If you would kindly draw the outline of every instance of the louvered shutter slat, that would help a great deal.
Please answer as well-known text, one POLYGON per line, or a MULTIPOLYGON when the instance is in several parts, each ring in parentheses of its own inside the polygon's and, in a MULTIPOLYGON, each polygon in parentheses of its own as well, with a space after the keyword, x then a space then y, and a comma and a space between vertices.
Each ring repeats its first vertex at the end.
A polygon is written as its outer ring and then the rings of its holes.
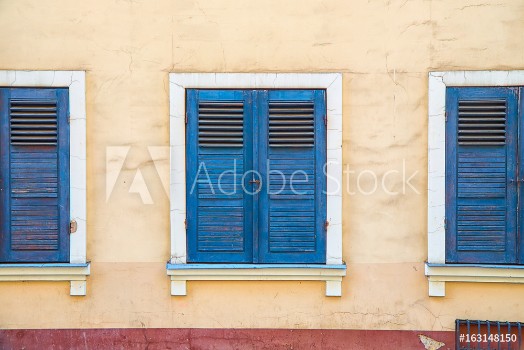
POLYGON ((56 101, 44 99, 40 100, 18 99, 10 99, 10 132, 11 146, 24 145, 24 146, 45 144, 46 145, 56 145, 57 141, 57 124, 56 101))
POLYGON ((458 108, 458 141, 459 145, 479 146, 486 145, 504 145, 506 136, 506 100, 487 100, 483 101, 473 100, 460 100, 458 108))
POLYGON ((232 101, 198 101, 198 141, 200 147, 232 147, 243 148, 243 130, 244 104, 232 101))
POLYGON ((314 147, 314 103, 311 101, 269 101, 269 147, 314 147))

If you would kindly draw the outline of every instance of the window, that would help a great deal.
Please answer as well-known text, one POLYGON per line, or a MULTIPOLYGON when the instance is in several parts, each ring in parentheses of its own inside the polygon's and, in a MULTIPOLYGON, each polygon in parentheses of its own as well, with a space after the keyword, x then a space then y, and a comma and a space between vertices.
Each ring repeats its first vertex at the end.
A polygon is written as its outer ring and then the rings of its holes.
POLYGON ((466 282, 501 282, 524 283, 524 225, 519 209, 522 200, 524 165, 523 139, 521 135, 524 130, 521 126, 524 119, 524 71, 512 71, 508 72, 486 71, 462 72, 434 72, 429 75, 428 172, 428 261, 426 265, 426 274, 429 278, 429 295, 434 296, 445 296, 445 282, 457 281, 466 282))
POLYGON ((70 295, 86 295, 86 278, 91 268, 86 260, 86 154, 85 73, 77 71, 0 71, 0 281, 71 281, 70 295), (73 228, 70 234, 70 221, 73 228))
POLYGON ((446 93, 446 111, 447 115, 446 130, 447 139, 446 152, 446 263, 518 264, 523 262, 521 245, 517 238, 522 230, 517 225, 518 191, 520 187, 519 180, 519 165, 524 163, 523 154, 518 155, 519 87, 448 87, 446 93))
POLYGON ((342 162, 342 75, 330 73, 170 73, 171 186, 171 258, 167 266, 167 274, 171 277, 171 295, 187 295, 186 282, 192 280, 309 280, 326 281, 326 296, 340 296, 346 268, 342 261, 342 196, 341 192, 342 162), (305 173, 296 172, 293 181, 295 193, 290 186, 291 174, 302 167, 305 173), (279 171, 284 174, 287 183, 283 186, 279 171), (242 177, 234 179, 234 173, 242 177))
POLYGON ((2 169, 0 176, 0 202, 2 233, 0 240, 0 262, 69 262, 69 159, 68 90, 63 88, 55 89, 0 88, 0 148, 5 151, 0 153, 0 162, 2 169))
POLYGON ((325 130, 326 111, 324 90, 202 90, 188 89, 187 94, 187 106, 188 124, 186 129, 187 151, 187 228, 188 261, 198 263, 325 263, 326 179, 323 168, 326 161, 325 130))

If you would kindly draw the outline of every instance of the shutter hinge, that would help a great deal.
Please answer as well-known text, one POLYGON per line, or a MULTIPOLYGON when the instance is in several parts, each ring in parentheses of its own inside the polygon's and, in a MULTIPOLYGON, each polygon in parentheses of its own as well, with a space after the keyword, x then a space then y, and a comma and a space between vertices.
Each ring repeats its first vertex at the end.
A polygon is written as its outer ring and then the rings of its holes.
POLYGON ((447 123, 448 119, 448 113, 446 110, 445 115, 445 120, 447 123))
POLYGON ((68 124, 70 124, 70 120, 71 118, 69 115, 67 119, 68 124))
POLYGON ((444 230, 447 231, 447 219, 444 219, 444 230))
POLYGON ((324 224, 324 229, 327 230, 329 225, 330 224, 328 220, 326 220, 324 224))
POLYGON ((77 224, 76 220, 72 219, 74 220, 71 220, 69 226, 69 230, 70 234, 75 233, 77 230, 77 224))
POLYGON ((188 114, 186 111, 185 116, 185 124, 188 124, 188 114))
POLYGON ((187 219, 184 220, 185 229, 187 230, 187 219))
POLYGON ((326 127, 327 125, 327 116, 324 117, 324 123, 326 127))

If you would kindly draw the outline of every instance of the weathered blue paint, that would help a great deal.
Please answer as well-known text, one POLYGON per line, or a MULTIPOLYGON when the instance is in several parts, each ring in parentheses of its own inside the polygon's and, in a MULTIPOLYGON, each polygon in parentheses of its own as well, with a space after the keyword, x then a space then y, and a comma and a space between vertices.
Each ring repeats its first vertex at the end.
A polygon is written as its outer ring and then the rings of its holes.
MULTIPOLYGON (((187 159, 187 241, 188 261, 202 263, 325 263, 326 229, 326 177, 323 170, 326 160, 325 90, 203 90, 187 89, 186 109, 188 123, 186 129, 187 159), (292 103, 308 103, 312 105, 311 119, 314 124, 314 138, 310 145, 271 146, 269 142, 269 102, 292 103), (204 108, 210 103, 243 102, 243 146, 222 144, 211 136, 207 128, 200 136, 209 137, 199 143, 199 104, 203 114, 210 113, 204 108), (224 170, 244 178, 235 180, 230 176, 222 176, 221 183, 230 191, 236 183, 237 189, 228 194, 222 193, 218 187, 219 176, 224 170), (270 170, 285 173, 286 184, 271 175, 270 170), (295 189, 299 194, 293 192, 289 182, 294 171, 295 189), (282 192, 274 191, 284 185, 282 192), (238 167, 232 172, 235 161, 238 167)), ((219 129, 220 137, 228 137, 219 129)), ((203 120, 213 117, 208 115, 203 120)))
POLYGON ((187 111, 188 123, 186 129, 187 159, 187 241, 188 261, 193 262, 252 262, 252 253, 253 197, 243 191, 243 186, 251 186, 243 175, 252 169, 252 102, 250 92, 239 90, 187 90, 187 111), (217 145, 199 145, 199 104, 207 102, 243 102, 243 147, 234 147, 222 146, 217 140, 217 145))
POLYGON ((52 89, 2 88, 0 92, 0 162, 1 166, 0 181, 1 230, 0 237, 0 262, 69 262, 69 157, 68 88, 52 89), (10 103, 11 99, 56 101, 57 135, 56 145, 19 145, 10 143, 10 103))
POLYGON ((446 135, 446 263, 467 263, 508 264, 517 263, 517 154, 518 132, 517 118, 518 110, 518 90, 514 88, 484 88, 463 87, 459 88, 448 88, 446 94, 446 110, 447 114, 446 135), (481 144, 477 145, 464 145, 458 143, 458 112, 459 101, 477 101, 480 100, 506 100, 506 132, 505 143, 500 145, 481 144))
POLYGON ((259 250, 260 262, 269 263, 325 263, 325 252, 326 236, 325 232, 326 210, 326 178, 323 168, 326 162, 326 127, 324 121, 326 115, 325 100, 325 90, 270 90, 259 95, 260 119, 258 133, 260 142, 259 151, 259 169, 263 179, 270 179, 263 183, 260 194, 259 223, 259 250), (290 146, 272 147, 269 142, 269 105, 273 102, 293 103, 298 102, 313 102, 314 142, 313 146, 297 147, 290 146))

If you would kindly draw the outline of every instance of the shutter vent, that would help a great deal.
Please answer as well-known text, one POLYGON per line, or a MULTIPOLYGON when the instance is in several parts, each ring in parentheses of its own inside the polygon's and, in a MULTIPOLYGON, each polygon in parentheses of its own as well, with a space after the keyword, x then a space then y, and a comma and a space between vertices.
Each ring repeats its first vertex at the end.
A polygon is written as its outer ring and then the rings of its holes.
POLYGON ((269 145, 272 147, 314 147, 314 102, 295 102, 291 101, 281 102, 269 102, 269 145))
POLYGON ((53 145, 57 145, 57 116, 56 101, 50 100, 39 100, 17 99, 10 100, 10 137, 11 145, 18 146, 53 145))
POLYGON ((222 101, 218 102, 200 101, 198 108, 198 134, 199 146, 204 147, 243 147, 243 110, 244 106, 242 101, 222 101))
POLYGON ((494 100, 464 101, 459 101, 459 116, 458 137, 459 145, 476 146, 504 145, 506 140, 506 100, 494 100))

